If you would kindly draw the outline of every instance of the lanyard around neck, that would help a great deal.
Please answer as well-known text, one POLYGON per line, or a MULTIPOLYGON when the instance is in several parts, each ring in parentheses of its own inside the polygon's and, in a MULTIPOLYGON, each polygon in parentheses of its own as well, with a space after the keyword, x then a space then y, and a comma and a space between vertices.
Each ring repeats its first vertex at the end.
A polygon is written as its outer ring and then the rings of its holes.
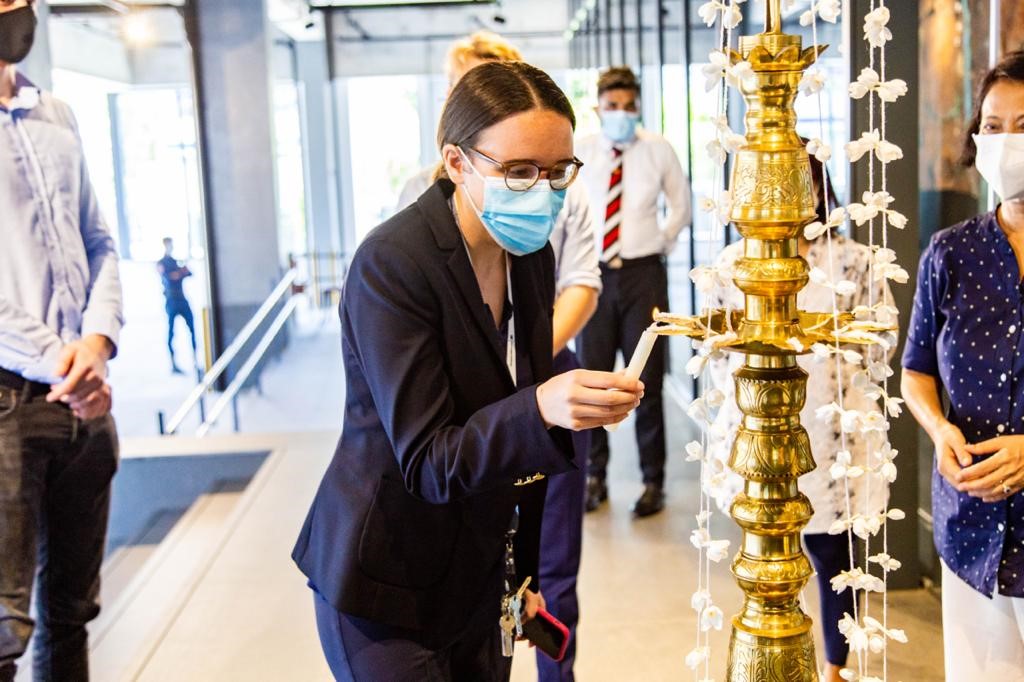
MULTIPOLYGON (((511 276, 511 256, 505 251, 507 300, 511 310, 507 326, 506 353, 506 365, 514 386, 518 387, 517 360, 515 341, 515 310, 513 290, 511 276)), ((461 229, 457 212, 452 199, 450 206, 461 236, 466 253, 472 268, 473 264, 471 252, 461 229)))
POLYGON ((514 386, 518 386, 517 367, 517 357, 515 343, 515 309, 511 275, 511 262, 509 254, 506 251, 506 273, 507 295, 508 302, 511 307, 511 312, 507 326, 506 363, 514 386))

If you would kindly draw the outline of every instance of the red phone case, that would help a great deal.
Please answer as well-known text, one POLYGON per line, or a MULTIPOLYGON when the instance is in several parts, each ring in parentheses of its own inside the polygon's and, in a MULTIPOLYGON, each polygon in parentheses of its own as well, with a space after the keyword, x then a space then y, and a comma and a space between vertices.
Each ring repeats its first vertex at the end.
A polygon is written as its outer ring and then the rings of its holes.
POLYGON ((544 609, 539 609, 534 620, 524 625, 524 634, 528 640, 537 645, 539 649, 556 662, 560 662, 564 657, 566 653, 570 635, 568 627, 544 609), (530 636, 532 630, 531 625, 535 628, 542 628, 542 632, 537 634, 552 634, 547 630, 550 628, 561 635, 561 643, 556 655, 552 652, 541 646, 534 638, 530 636))

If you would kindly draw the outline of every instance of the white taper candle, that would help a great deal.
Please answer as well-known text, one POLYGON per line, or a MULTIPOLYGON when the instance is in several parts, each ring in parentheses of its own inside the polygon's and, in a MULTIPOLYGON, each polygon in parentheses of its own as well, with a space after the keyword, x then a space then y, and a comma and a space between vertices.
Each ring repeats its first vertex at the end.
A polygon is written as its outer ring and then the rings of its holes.
MULTIPOLYGON (((624 375, 629 378, 634 379, 639 379, 648 361, 658 337, 659 336, 650 329, 644 331, 625 370, 624 375)), ((609 432, 613 432, 617 430, 619 423, 604 426, 605 430, 609 432)))

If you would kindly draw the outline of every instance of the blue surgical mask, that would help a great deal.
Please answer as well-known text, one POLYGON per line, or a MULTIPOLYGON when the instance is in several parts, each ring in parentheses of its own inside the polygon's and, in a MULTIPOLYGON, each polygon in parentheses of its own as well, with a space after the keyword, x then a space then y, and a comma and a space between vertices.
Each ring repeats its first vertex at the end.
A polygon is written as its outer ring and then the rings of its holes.
POLYGON ((624 143, 632 141, 636 135, 636 129, 640 118, 638 113, 621 110, 602 111, 600 115, 603 134, 611 141, 615 143, 624 143))
POLYGON ((562 208, 565 197, 565 190, 553 190, 547 180, 540 180, 527 191, 514 191, 507 188, 503 177, 482 176, 466 159, 466 167, 472 169, 473 174, 482 177, 484 184, 484 199, 482 209, 477 207, 468 189, 464 187, 468 201, 495 242, 506 251, 515 256, 521 256, 539 251, 548 243, 557 217, 562 208))

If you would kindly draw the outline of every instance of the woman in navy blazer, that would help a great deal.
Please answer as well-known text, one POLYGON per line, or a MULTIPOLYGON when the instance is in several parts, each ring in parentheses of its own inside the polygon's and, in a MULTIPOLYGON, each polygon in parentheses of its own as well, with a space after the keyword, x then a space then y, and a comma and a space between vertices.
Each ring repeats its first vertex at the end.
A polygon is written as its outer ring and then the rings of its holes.
POLYGON ((314 589, 320 641, 336 679, 361 681, 508 680, 511 660, 502 656, 498 624, 506 574, 508 530, 517 523, 513 553, 516 586, 532 577, 526 596, 526 620, 543 605, 537 578, 541 516, 547 477, 575 467, 569 431, 619 423, 640 400, 643 385, 616 374, 577 370, 552 378, 553 254, 546 242, 566 186, 574 179, 579 163, 572 155, 573 111, 565 96, 544 72, 522 63, 488 63, 470 71, 453 90, 444 110, 438 136, 447 177, 438 181, 417 202, 374 230, 354 255, 340 309, 347 390, 343 433, 292 555, 314 589))

